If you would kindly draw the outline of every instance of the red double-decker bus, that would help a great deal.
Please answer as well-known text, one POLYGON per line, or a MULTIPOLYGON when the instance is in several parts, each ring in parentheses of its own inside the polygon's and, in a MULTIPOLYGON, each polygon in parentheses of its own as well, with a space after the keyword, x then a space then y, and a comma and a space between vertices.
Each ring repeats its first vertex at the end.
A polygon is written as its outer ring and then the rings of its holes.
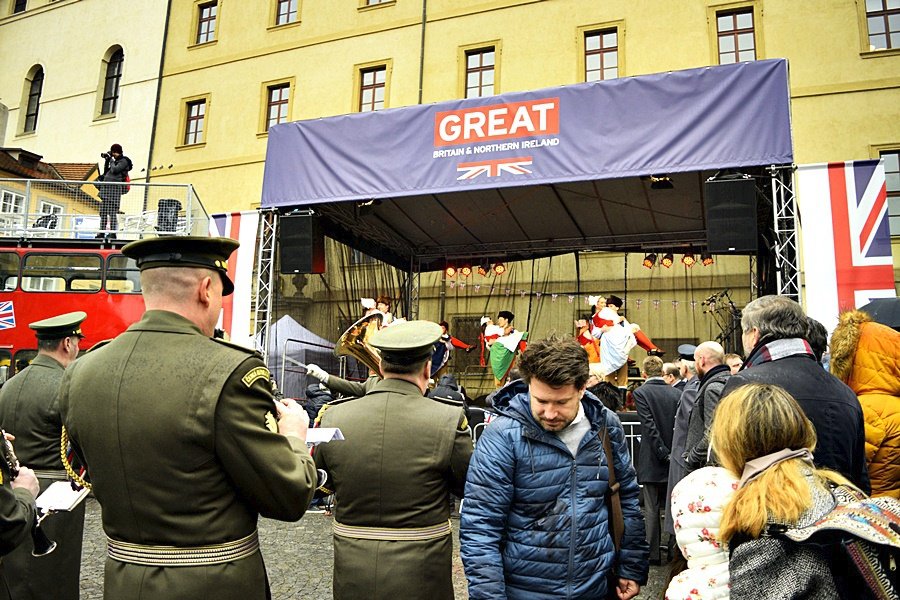
POLYGON ((29 323, 68 312, 83 311, 88 315, 81 327, 86 337, 80 346, 85 349, 100 341, 114 337, 140 318, 144 311, 139 273, 134 260, 121 255, 121 247, 126 243, 97 240, 32 239, 0 239, 0 383, 13 375, 17 366, 30 362, 37 353, 34 332, 27 327, 29 323))

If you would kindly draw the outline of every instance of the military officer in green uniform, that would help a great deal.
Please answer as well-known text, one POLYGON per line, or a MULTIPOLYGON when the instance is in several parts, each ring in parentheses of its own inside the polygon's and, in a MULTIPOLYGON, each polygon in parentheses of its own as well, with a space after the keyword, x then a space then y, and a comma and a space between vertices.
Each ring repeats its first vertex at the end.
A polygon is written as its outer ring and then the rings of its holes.
MULTIPOLYGON (((35 500, 39 490, 38 480, 33 471, 26 467, 20 465, 18 476, 13 480, 10 467, 9 457, 4 451, 0 457, 0 557, 4 557, 21 545, 32 546, 25 542, 29 537, 36 515, 35 500)), ((14 571, 5 569, 5 560, 0 559, 0 600, 9 600, 13 597, 10 591, 9 583, 18 580, 22 575, 14 571)), ((2 446, 5 451, 7 446, 2 446)))
MULTIPOLYGON (((61 421, 57 396, 65 368, 77 358, 82 335, 81 325, 87 316, 85 312, 77 311, 34 322, 28 325, 36 334, 38 351, 30 367, 12 377, 0 391, 0 427, 16 436, 15 450, 20 462, 35 470, 42 492, 54 482, 68 479, 60 455, 61 421)), ((80 572, 85 507, 83 502, 70 511, 54 514, 43 521, 41 526, 49 538, 57 543, 56 551, 44 556, 32 557, 32 543, 22 544, 3 560, 8 571, 17 573, 17 577, 9 582, 12 596, 18 600, 66 600, 79 598, 80 572)))
POLYGON ((317 465, 329 474, 327 487, 335 493, 333 593, 335 600, 425 598, 432 600, 452 599, 450 505, 450 492, 462 496, 468 465, 473 448, 463 410, 425 397, 434 342, 441 336, 441 327, 428 321, 408 321, 375 332, 370 343, 380 350, 383 379, 361 398, 332 402, 321 416, 321 427, 340 427, 346 440, 319 445, 314 452, 317 465))
POLYGON ((212 338, 224 297, 235 289, 227 274, 227 260, 239 243, 228 238, 172 237, 138 240, 123 247, 122 253, 138 262, 146 311, 142 319, 110 342, 78 359, 65 373, 60 393, 60 408, 66 433, 77 456, 84 462, 100 508, 108 545, 103 597, 112 600, 162 599, 195 600, 199 598, 253 600, 269 598, 269 588, 257 534, 258 515, 292 522, 302 517, 316 486, 316 469, 305 444, 308 416, 293 400, 274 401, 268 371, 256 352, 212 338))

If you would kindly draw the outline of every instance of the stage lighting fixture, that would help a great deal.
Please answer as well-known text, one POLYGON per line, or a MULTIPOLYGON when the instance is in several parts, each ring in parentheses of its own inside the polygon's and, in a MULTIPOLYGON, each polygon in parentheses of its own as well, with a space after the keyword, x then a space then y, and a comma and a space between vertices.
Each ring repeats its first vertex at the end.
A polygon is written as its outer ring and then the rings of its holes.
POLYGON ((708 266, 714 264, 715 261, 710 253, 702 253, 701 256, 701 261, 703 266, 708 266))
POLYGON ((472 268, 470 265, 466 264, 461 267, 459 271, 460 274, 465 277, 469 277, 472 273, 472 268))
POLYGON ((696 258, 692 252, 688 252, 683 255, 681 261, 685 266, 689 268, 693 266, 696 262, 696 258))
POLYGON ((447 277, 455 277, 457 273, 457 271, 456 267, 452 266, 447 266, 445 270, 445 273, 447 277))
POLYGON ((648 253, 644 258, 642 263, 644 267, 650 269, 656 264, 657 258, 657 253, 648 253))
POLYGON ((493 271, 495 275, 501 275, 505 273, 506 272, 506 268, 504 264, 502 263, 496 263, 493 267, 493 271))
POLYGON ((664 267, 669 268, 673 265, 674 261, 674 257, 671 252, 664 255, 659 263, 664 267))
POLYGON ((650 175, 650 188, 655 190, 674 189, 674 185, 671 179, 668 175, 650 175))
POLYGON ((476 272, 480 275, 482 276, 486 276, 488 270, 485 266, 481 265, 480 264, 477 268, 476 272))

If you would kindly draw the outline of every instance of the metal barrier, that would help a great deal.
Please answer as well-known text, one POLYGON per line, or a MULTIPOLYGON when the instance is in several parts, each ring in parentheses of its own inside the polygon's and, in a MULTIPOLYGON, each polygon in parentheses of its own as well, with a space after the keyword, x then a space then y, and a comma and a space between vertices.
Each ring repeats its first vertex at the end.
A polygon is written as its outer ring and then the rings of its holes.
POLYGON ((191 184, 152 183, 128 183, 70 180, 23 179, 0 179, 0 237, 87 239, 115 234, 117 239, 139 239, 147 235, 209 235, 209 218, 191 184), (114 213, 117 222, 115 228, 101 229, 100 220, 102 198, 119 199, 119 204, 114 213))

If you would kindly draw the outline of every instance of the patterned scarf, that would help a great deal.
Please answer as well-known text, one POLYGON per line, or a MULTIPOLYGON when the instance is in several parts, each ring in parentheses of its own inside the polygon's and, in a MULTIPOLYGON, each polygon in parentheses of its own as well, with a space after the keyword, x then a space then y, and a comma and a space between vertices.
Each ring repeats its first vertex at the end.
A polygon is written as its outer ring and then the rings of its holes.
POLYGON ((815 357, 808 342, 804 339, 800 338, 785 338, 771 341, 757 346, 748 358, 743 368, 747 368, 764 363, 781 359, 789 356, 806 354, 814 359, 815 357))

